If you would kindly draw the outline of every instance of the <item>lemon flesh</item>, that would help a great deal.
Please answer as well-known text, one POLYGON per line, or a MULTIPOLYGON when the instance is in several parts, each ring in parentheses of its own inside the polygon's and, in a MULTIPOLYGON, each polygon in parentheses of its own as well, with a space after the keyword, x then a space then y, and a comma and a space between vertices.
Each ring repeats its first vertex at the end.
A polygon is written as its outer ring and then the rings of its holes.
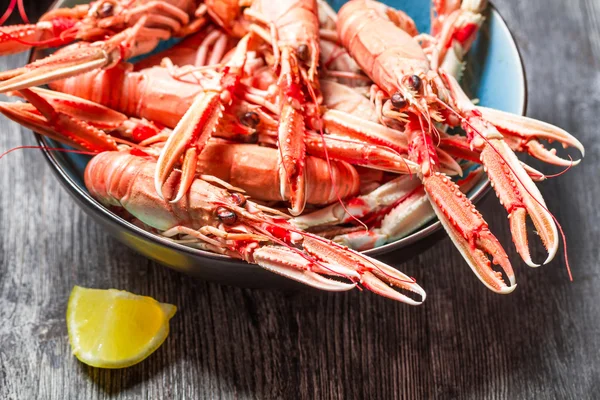
POLYGON ((140 362, 154 352, 164 341, 169 333, 169 321, 177 311, 174 305, 160 303, 150 297, 140 296, 124 291, 112 289, 107 290, 91 289, 75 286, 71 293, 67 310, 67 325, 73 354, 83 363, 99 368, 124 368, 140 362))

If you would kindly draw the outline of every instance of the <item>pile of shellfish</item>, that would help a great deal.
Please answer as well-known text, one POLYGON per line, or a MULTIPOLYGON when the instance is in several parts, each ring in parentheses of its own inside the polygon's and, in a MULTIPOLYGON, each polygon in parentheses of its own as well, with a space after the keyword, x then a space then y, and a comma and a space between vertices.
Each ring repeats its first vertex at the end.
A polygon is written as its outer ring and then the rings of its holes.
POLYGON ((0 27, 0 54, 6 55, 35 48, 59 48, 51 54, 15 70, 0 72, 0 92, 19 97, 26 101, 0 103, 0 112, 20 124, 65 145, 93 154, 85 172, 85 183, 92 197, 144 229, 183 244, 245 260, 286 277, 323 290, 344 291, 360 286, 383 296, 417 306, 425 299, 425 291, 410 277, 392 267, 359 252, 401 239, 437 217, 469 266, 485 286, 497 293, 511 293, 517 285, 508 255, 466 194, 487 176, 508 214, 514 246, 526 265, 536 266, 530 255, 526 222, 528 215, 548 253, 546 264, 555 257, 559 244, 557 224, 534 182, 544 181, 545 175, 520 161, 514 152, 523 152, 551 164, 570 168, 580 161, 560 157, 543 143, 554 141, 585 154, 581 142, 564 130, 543 122, 476 105, 460 86, 467 51, 471 48, 484 21, 485 0, 432 1, 431 32, 420 33, 408 14, 372 0, 350 0, 336 13, 326 2, 314 0, 132 0, 99 0, 75 7, 50 10, 37 23, 0 27))

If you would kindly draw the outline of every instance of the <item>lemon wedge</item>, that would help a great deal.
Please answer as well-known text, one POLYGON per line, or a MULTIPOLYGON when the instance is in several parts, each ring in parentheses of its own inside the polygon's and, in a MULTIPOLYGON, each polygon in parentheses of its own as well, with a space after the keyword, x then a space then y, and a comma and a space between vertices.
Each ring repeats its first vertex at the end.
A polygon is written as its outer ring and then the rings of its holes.
POLYGON ((67 310, 67 326, 73 354, 83 363, 99 368, 123 368, 139 363, 155 351, 164 341, 169 333, 169 321, 177 311, 174 305, 160 303, 150 297, 136 295, 125 291, 112 289, 106 290, 92 289, 75 286, 71 293, 67 310))

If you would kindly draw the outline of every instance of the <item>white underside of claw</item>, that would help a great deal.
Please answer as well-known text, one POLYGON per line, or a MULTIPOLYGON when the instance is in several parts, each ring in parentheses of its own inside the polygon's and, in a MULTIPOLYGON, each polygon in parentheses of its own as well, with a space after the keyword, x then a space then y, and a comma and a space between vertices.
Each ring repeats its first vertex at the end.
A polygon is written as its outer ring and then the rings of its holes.
POLYGON ((460 81, 462 77, 465 66, 464 62, 457 56, 456 52, 457 50, 451 47, 446 54, 440 68, 453 76, 460 81))
POLYGON ((372 269, 371 276, 367 274, 363 277, 363 285, 378 294, 410 305, 416 306, 422 304, 426 299, 426 291, 416 283, 408 276, 400 271, 384 263, 369 257, 362 256, 377 268, 372 269), (392 276, 396 279, 403 281, 396 286, 417 294, 421 297, 420 301, 411 298, 401 293, 385 282, 386 278, 385 275, 392 276))
POLYGON ((388 241, 394 241, 407 235, 426 224, 434 218, 435 214, 424 191, 407 198, 406 200, 396 207, 383 219, 381 227, 378 231, 384 234, 388 237, 388 241))
POLYGON ((391 205, 401 198, 407 195, 419 186, 420 182, 417 178, 406 175, 407 176, 401 176, 381 186, 370 193, 344 203, 344 207, 338 203, 333 204, 320 210, 291 219, 290 222, 302 229, 306 229, 310 227, 329 225, 334 225, 349 222, 353 220, 346 211, 348 211, 356 218, 361 218, 379 207, 391 205))
POLYGON ((358 251, 363 251, 379 247, 388 243, 388 237, 380 233, 372 231, 359 231, 346 234, 335 236, 332 241, 358 251))
POLYGON ((99 68, 101 68, 106 65, 106 59, 96 59, 90 61, 61 68, 60 73, 55 69, 47 67, 43 67, 37 72, 41 71, 45 68, 48 71, 44 73, 35 73, 35 71, 24 76, 17 76, 15 77, 0 83, 0 93, 4 93, 8 91, 12 91, 19 90, 36 86, 72 76, 76 74, 81 74, 99 68))
MULTIPOLYGON (((551 229, 551 234, 554 239, 553 243, 548 243, 548 256, 543 264, 549 263, 555 256, 558 250, 559 242, 559 238, 557 228, 555 223, 553 217, 548 210, 542 195, 537 187, 533 182, 526 171, 521 166, 520 162, 514 153, 504 141, 499 142, 506 148, 502 153, 509 165, 513 166, 512 170, 518 178, 520 182, 525 188, 529 195, 524 193, 523 200, 527 207, 529 217, 535 220, 536 216, 533 210, 538 209, 545 218, 547 222, 546 226, 551 229)), ((528 265, 532 267, 539 266, 530 260, 525 260, 528 265)), ((542 222, 538 222, 540 225, 542 222)))
POLYGON ((473 13, 482 13, 485 9, 487 7, 488 1, 486 0, 463 0, 461 4, 461 9, 467 11, 469 11, 473 13))
POLYGON ((540 171, 537 170, 525 163, 521 161, 520 163, 522 167, 526 170, 531 179, 535 182, 541 182, 545 180, 546 180, 546 176, 540 171))
MULTIPOLYGON (((356 250, 362 251, 380 246, 403 238, 430 222, 436 215, 424 191, 417 191, 410 196, 405 196, 412 190, 416 189, 417 185, 407 177, 398 178, 392 186, 393 181, 376 190, 385 191, 395 189, 389 193, 391 197, 387 200, 392 203, 404 195, 406 199, 391 210, 383 219, 380 227, 367 232, 359 231, 337 236, 333 240, 356 250)), ((469 192, 475 185, 479 183, 484 171, 480 168, 472 172, 463 180, 458 183, 463 194, 469 192)))
POLYGON ((293 280, 321 290, 332 291, 347 291, 356 287, 356 283, 351 283, 343 282, 327 278, 311 270, 310 262, 300 255, 290 250, 282 248, 267 246, 256 250, 253 255, 255 262, 259 265, 267 270, 293 280))
POLYGON ((429 203, 428 199, 424 192, 420 192, 408 197, 408 198, 390 211, 382 221, 381 227, 368 231, 359 231, 337 236, 332 240, 345 245, 353 249, 362 251, 378 247, 402 238, 413 232, 432 220, 436 216, 429 203))
MULTIPOLYGON (((290 223, 301 229, 306 229, 311 227, 331 225, 336 225, 342 223, 347 214, 338 202, 311 213, 298 216, 289 220, 290 223)), ((359 215, 364 214, 362 211, 363 207, 356 208, 347 204, 346 209, 353 215, 359 215)))

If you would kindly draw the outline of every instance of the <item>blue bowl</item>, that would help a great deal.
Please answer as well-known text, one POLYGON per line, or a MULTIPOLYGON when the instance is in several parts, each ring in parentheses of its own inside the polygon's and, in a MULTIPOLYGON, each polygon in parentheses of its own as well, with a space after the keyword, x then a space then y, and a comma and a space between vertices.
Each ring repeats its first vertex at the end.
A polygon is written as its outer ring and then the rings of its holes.
MULTIPOLYGON (((90 196, 83 182, 84 169, 90 157, 48 150, 62 145, 39 135, 35 135, 46 158, 61 183, 81 207, 96 221, 105 227, 109 233, 128 246, 147 257, 172 268, 208 280, 237 286, 266 288, 297 287, 295 283, 256 266, 224 256, 181 245, 142 230, 111 212, 90 196)), ((467 67, 462 84, 468 94, 479 99, 481 105, 521 115, 525 114, 526 100, 526 83, 523 65, 516 43, 506 24, 496 9, 491 4, 486 11, 486 19, 478 38, 467 57, 467 67)), ((363 252, 370 255, 379 255, 396 251, 385 257, 387 262, 397 265, 435 242, 433 234, 441 228, 440 221, 434 220, 410 235, 389 244, 363 252)), ((420 32, 428 32, 430 23, 430 1, 398 0, 387 0, 383 2, 406 12, 414 19, 420 32)), ((489 188, 488 179, 482 179, 467 195, 475 203, 483 197, 489 188)), ((83 0, 63 0, 56 3, 54 7, 67 7, 87 2, 83 0)), ((329 2, 337 11, 346 1, 333 0, 329 2)))

